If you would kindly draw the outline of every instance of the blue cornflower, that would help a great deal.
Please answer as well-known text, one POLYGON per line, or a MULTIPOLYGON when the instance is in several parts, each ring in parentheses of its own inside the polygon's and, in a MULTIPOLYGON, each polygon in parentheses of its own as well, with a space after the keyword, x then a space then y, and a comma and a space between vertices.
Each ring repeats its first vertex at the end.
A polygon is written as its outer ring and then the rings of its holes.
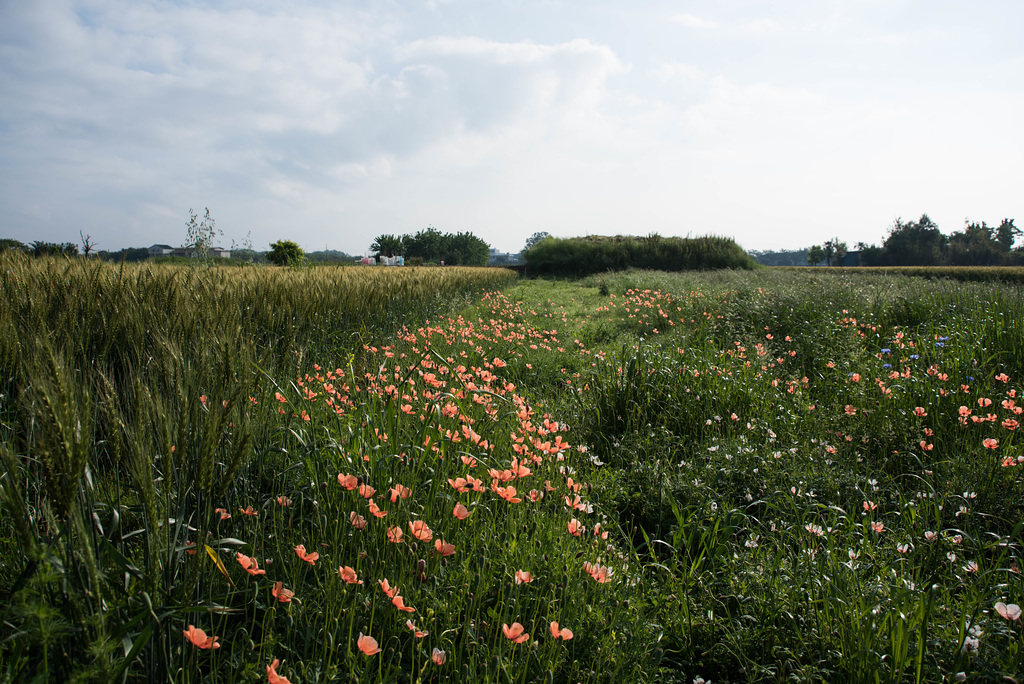
POLYGON ((892 368, 892 365, 888 363, 884 364, 883 365, 883 369, 888 369, 892 368))
POLYGON ((919 355, 915 354, 912 354, 908 357, 912 360, 916 360, 919 359, 919 355))
POLYGON ((891 353, 891 349, 889 348, 883 348, 880 350, 882 354, 889 354, 891 353))

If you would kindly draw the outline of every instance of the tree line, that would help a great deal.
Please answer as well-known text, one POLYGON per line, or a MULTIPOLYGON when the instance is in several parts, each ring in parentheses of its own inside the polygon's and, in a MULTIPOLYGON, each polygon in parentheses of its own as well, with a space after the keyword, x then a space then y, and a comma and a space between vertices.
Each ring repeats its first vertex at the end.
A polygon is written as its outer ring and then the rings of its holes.
POLYGON ((382 256, 389 257, 402 256, 409 265, 437 264, 475 266, 487 266, 491 247, 488 243, 469 232, 443 233, 431 226, 414 234, 400 235, 386 234, 378 235, 370 246, 370 251, 378 258, 382 256))
MULTIPOLYGON (((967 221, 963 229, 947 235, 940 230, 938 226, 927 214, 923 214, 917 221, 895 220, 881 245, 858 242, 854 248, 857 264, 865 266, 1013 266, 1024 265, 1024 245, 1014 246, 1022 231, 1015 226, 1014 219, 1004 219, 997 225, 967 221)), ((846 242, 835 237, 820 244, 797 250, 766 250, 749 252, 759 263, 771 266, 817 265, 840 266, 851 252, 846 242)))

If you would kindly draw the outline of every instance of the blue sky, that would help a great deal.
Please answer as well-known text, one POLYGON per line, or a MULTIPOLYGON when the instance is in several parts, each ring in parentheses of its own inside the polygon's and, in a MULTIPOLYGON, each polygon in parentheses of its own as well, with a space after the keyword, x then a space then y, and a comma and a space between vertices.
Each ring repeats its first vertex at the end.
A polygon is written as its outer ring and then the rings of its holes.
POLYGON ((1024 24, 1024 5, 1016 0, 964 2, 892 0, 689 1, 434 0, 430 2, 155 2, 112 0, 0 1, 0 238, 77 242, 81 229, 106 249, 185 241, 188 210, 209 207, 227 246, 250 240, 257 249, 283 237, 313 248, 363 253, 378 233, 412 233, 430 225, 445 231, 470 230, 501 250, 516 251, 535 230, 562 236, 597 234, 728 235, 748 249, 797 248, 832 238, 879 243, 895 218, 913 219, 926 212, 947 232, 961 229, 965 220, 1024 219, 1024 126, 1024 49, 1017 33, 1024 24))

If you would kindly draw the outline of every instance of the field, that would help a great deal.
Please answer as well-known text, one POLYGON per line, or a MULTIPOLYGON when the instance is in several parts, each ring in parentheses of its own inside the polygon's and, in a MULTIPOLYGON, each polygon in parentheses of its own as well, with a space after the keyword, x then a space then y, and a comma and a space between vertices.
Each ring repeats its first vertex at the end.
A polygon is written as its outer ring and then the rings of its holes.
POLYGON ((606 681, 1001 681, 1023 677, 1024 454, 1017 442, 1024 363, 1024 301, 1019 286, 878 275, 755 270, 681 274, 636 271, 572 281, 514 280, 507 272, 482 269, 211 269, 126 267, 3 258, 0 269, 0 399, 3 517, 0 521, 0 680, 233 682, 606 681))

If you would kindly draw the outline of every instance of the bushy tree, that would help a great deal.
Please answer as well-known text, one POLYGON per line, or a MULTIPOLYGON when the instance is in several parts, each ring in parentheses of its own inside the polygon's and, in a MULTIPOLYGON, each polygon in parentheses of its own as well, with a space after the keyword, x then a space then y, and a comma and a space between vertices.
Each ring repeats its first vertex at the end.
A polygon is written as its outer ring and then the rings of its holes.
POLYGON ((271 244, 271 251, 267 253, 267 259, 272 263, 281 266, 287 266, 300 263, 304 257, 304 253, 301 247, 293 241, 284 240, 280 240, 271 244))
POLYGON ((824 249, 819 245, 813 245, 808 249, 807 262, 811 266, 819 264, 827 258, 824 249))
POLYGON ((388 257, 403 256, 405 253, 405 248, 402 237, 392 234, 381 234, 375 238, 374 242, 370 246, 370 250, 378 258, 382 256, 388 257))
POLYGON ((0 239, 0 252, 11 250, 26 253, 30 252, 31 248, 27 245, 17 240, 8 238, 0 239))
POLYGON ((904 223, 897 217, 883 245, 886 252, 886 258, 890 265, 921 266, 942 264, 945 255, 946 238, 927 214, 923 214, 918 221, 904 223))
POLYGON ((528 250, 536 244, 549 237, 551 237, 549 233, 545 231, 539 231, 534 233, 527 239, 523 250, 524 252, 528 250))
POLYGON ((68 242, 66 243, 55 243, 37 240, 32 243, 32 252, 34 256, 44 256, 55 255, 74 256, 78 256, 78 248, 76 244, 68 242))

